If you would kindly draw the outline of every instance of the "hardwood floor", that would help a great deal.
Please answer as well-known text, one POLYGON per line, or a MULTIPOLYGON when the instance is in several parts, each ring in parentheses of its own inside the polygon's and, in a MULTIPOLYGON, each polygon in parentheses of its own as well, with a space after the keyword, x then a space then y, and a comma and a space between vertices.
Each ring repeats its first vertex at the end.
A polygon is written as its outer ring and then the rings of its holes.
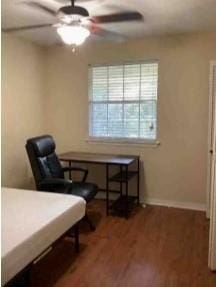
POLYGON ((149 206, 145 209, 141 207, 137 208, 128 220, 113 216, 105 217, 105 203, 99 200, 94 202, 90 208, 90 215, 96 223, 97 227, 96 232, 90 232, 87 225, 82 222, 80 239, 81 243, 81 252, 77 255, 74 251, 74 245, 70 239, 64 240, 46 257, 42 260, 33 268, 31 276, 32 280, 32 287, 46 287, 50 286, 61 287, 174 287, 216 287, 216 273, 212 273, 207 267, 208 247, 208 223, 203 212, 185 210, 162 207, 155 207, 149 206))

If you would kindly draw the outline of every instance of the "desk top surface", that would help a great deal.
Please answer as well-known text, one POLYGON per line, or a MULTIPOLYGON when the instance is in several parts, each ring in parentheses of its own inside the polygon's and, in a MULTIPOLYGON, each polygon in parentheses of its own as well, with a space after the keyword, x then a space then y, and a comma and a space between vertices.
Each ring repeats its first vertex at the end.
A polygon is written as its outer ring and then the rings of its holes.
POLYGON ((81 152, 74 152, 70 151, 59 155, 60 160, 65 161, 81 162, 88 163, 97 163, 106 164, 106 163, 110 164, 125 165, 129 165, 133 163, 135 161, 139 159, 139 156, 129 155, 106 154, 97 153, 81 152))

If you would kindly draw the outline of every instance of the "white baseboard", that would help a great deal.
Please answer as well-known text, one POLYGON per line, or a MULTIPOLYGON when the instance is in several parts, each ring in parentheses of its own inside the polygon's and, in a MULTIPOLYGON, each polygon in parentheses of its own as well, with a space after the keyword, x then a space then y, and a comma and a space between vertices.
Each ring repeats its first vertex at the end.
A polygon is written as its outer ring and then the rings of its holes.
POLYGON ((146 203, 148 205, 154 205, 170 207, 177 208, 193 210, 202 211, 206 211, 206 206, 207 205, 198 203, 184 202, 168 200, 159 199, 151 198, 147 198, 149 199, 145 199, 143 204, 145 207, 146 203))

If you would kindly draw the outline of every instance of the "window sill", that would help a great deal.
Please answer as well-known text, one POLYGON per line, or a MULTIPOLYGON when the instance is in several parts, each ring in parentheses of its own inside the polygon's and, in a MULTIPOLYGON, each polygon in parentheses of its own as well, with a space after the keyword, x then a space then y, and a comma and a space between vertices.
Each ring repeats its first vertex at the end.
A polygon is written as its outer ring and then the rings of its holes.
POLYGON ((131 146, 144 147, 157 147, 161 145, 160 141, 158 140, 148 140, 130 139, 116 139, 98 138, 92 138, 90 137, 86 139, 86 142, 90 144, 96 144, 111 145, 115 145, 120 146, 118 145, 124 146, 128 146, 133 147, 131 146))

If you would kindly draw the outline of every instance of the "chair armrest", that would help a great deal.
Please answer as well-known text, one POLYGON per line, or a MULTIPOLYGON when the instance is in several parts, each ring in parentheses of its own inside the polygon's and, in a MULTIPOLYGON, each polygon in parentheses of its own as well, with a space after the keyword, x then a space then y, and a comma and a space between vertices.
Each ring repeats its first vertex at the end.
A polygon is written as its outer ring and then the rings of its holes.
POLYGON ((84 173, 83 177, 82 182, 85 182, 88 175, 88 170, 83 168, 75 167, 65 167, 61 169, 63 170, 63 172, 77 171, 82 172, 84 173))
POLYGON ((57 192, 61 191, 66 193, 67 191, 70 187, 72 183, 72 181, 70 180, 59 178, 51 178, 49 179, 44 179, 44 180, 40 182, 39 187, 40 190, 44 191, 48 191, 57 192))

